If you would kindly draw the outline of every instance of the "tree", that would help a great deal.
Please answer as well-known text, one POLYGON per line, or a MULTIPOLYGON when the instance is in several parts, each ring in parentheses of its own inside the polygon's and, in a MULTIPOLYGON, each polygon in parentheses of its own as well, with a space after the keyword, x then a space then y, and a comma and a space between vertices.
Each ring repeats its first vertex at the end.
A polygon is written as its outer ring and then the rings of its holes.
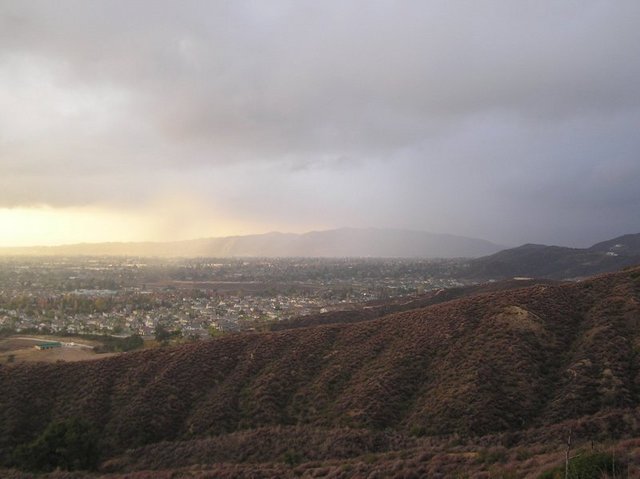
POLYGON ((78 418, 72 418, 67 420, 50 423, 40 436, 30 443, 18 446, 13 453, 13 461, 15 465, 22 469, 38 471, 49 471, 59 468, 67 470, 91 470, 96 468, 99 458, 98 435, 95 429, 87 422, 78 418))
POLYGON ((171 338, 171 334, 167 328, 162 325, 163 324, 158 323, 155 328, 154 334, 155 336, 156 341, 162 343, 166 342, 171 338))
POLYGON ((215 325, 210 325, 208 329, 208 333, 211 338, 214 338, 222 335, 224 333, 215 325))

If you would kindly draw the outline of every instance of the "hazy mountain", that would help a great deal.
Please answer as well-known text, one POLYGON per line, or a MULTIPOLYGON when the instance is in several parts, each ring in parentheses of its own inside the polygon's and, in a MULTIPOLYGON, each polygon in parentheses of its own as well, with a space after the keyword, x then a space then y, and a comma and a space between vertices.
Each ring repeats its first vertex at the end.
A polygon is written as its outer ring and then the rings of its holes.
POLYGON ((447 258, 456 257, 478 257, 499 251, 501 247, 485 240, 442 234, 437 234, 420 231, 369 228, 365 229, 345 228, 299 234, 270 233, 256 235, 236 236, 171 242, 111 243, 81 244, 47 247, 9 248, 0 248, 0 254, 69 255, 116 255, 143 256, 272 257, 413 257, 447 258))
POLYGON ((529 277, 563 279, 589 276, 595 274, 614 271, 627 266, 640 264, 640 233, 621 236, 584 249, 532 244, 528 244, 515 248, 504 250, 489 256, 473 260, 464 275, 476 278, 486 279, 493 278, 507 278, 520 276, 529 277))
POLYGON ((598 243, 589 248, 589 251, 597 252, 601 252, 623 256, 640 256, 640 234, 628 234, 610 240, 598 243))
MULTIPOLYGON (((477 467, 479 455, 442 457, 431 462, 439 440, 453 447, 445 435, 455 434, 457 447, 484 435, 479 443, 509 445, 534 441, 547 447, 556 443, 560 453, 567 424, 572 426, 575 441, 615 439, 639 435, 640 344, 640 267, 576 283, 550 284, 484 293, 357 323, 311 327, 269 333, 228 335, 215 340, 126 354, 97 361, 60 364, 22 364, 0 367, 0 460, 8 461, 11 449, 34 439, 50 422, 71 417, 85 419, 97 428, 104 470, 120 472, 190 468, 188 477, 294 477, 287 464, 308 463, 299 469, 319 467, 317 460, 332 460, 331 467, 358 455, 404 450, 404 457, 413 457, 417 447, 426 448, 408 477, 452 477, 447 473, 432 476, 417 468, 447 464, 477 467), (260 469, 261 474, 239 473, 237 468, 260 469)), ((366 462, 393 461, 399 454, 366 462)), ((134 477, 178 477, 149 473, 134 477)), ((350 477, 349 470, 332 477, 350 477)))

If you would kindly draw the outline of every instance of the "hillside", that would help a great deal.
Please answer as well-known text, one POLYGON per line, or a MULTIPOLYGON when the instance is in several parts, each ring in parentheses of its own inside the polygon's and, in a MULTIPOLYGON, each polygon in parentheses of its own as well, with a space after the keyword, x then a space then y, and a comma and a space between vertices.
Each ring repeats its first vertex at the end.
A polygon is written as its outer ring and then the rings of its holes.
POLYGON ((615 271, 625 267, 640 264, 640 233, 626 235, 603 242, 584 249, 542 245, 528 244, 515 248, 504 250, 489 256, 473 260, 465 270, 460 273, 467 277, 481 279, 492 279, 509 278, 521 276, 528 277, 562 279, 584 277, 601 273, 615 271))
MULTIPOLYGON (((0 450, 6 463, 14 447, 32 440, 51 422, 70 417, 82 418, 98 428, 104 469, 116 471, 158 469, 224 461, 255 469, 245 463, 269 462, 281 465, 261 466, 263 475, 245 477, 278 477, 282 464, 319 460, 340 460, 369 453, 384 454, 406 449, 406 459, 418 453, 415 447, 438 447, 437 438, 456 436, 466 442, 484 436, 480 444, 550 443, 563 436, 566 424, 574 426, 578 440, 606 440, 638 435, 637 409, 640 396, 640 267, 575 283, 538 285, 503 291, 488 292, 356 323, 331 325, 258 334, 240 334, 179 347, 136 352, 95 362, 0 366, 0 450)), ((208 477, 222 477, 221 468, 215 473, 208 477)))
POLYGON ((371 320, 395 313, 417 309, 438 304, 465 297, 466 298, 479 294, 502 291, 540 285, 558 285, 560 281, 540 279, 511 279, 495 282, 491 282, 474 285, 434 290, 411 297, 402 296, 390 299, 374 301, 360 305, 353 305, 353 309, 347 309, 307 315, 274 322, 269 325, 270 330, 275 331, 323 325, 352 323, 371 320))
POLYGON ((301 234, 270 233, 257 235, 235 236, 160 243, 110 243, 82 244, 48 247, 0 248, 0 254, 9 255, 92 255, 146 256, 175 257, 375 257, 418 257, 433 258, 478 257, 499 251, 501 247, 485 240, 419 231, 368 228, 364 229, 352 228, 343 228, 326 231, 317 231, 301 234))
POLYGON ((590 251, 597 252, 613 253, 626 256, 640 256, 640 234, 628 234, 613 239, 598 243, 589 248, 590 251))

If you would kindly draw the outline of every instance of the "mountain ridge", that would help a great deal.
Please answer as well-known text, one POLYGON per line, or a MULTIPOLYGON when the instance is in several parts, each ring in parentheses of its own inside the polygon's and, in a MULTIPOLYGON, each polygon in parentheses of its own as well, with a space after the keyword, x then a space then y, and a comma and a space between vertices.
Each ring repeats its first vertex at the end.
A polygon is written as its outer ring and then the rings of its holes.
POLYGON ((241 235, 166 242, 123 242, 83 243, 68 245, 0 248, 0 255, 92 255, 182 257, 388 257, 425 257, 432 258, 477 257, 499 251, 503 247, 485 240, 447 234, 433 233, 423 231, 385 228, 340 228, 331 230, 313 231, 301 234, 274 232, 252 235, 241 235))
POLYGON ((506 249, 491 255, 471 260, 469 264, 460 274, 470 278, 483 280, 508 278, 521 276, 554 279, 572 279, 586 277, 596 274, 615 271, 625 267, 640 264, 640 233, 623 235, 612 239, 597 243, 588 248, 574 248, 559 246, 551 246, 529 243, 514 248, 506 249))

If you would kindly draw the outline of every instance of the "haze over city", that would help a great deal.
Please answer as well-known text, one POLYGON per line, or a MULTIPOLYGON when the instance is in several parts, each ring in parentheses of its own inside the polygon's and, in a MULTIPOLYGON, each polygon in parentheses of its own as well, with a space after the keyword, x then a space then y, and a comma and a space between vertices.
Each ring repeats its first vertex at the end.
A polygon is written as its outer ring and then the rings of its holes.
POLYGON ((0 3, 0 247, 107 241, 162 241, 274 231, 301 232, 349 226, 406 228, 482 238, 505 246, 533 242, 582 247, 640 229, 640 58, 639 1, 404 1, 217 1, 64 1, 4 1, 0 3))

